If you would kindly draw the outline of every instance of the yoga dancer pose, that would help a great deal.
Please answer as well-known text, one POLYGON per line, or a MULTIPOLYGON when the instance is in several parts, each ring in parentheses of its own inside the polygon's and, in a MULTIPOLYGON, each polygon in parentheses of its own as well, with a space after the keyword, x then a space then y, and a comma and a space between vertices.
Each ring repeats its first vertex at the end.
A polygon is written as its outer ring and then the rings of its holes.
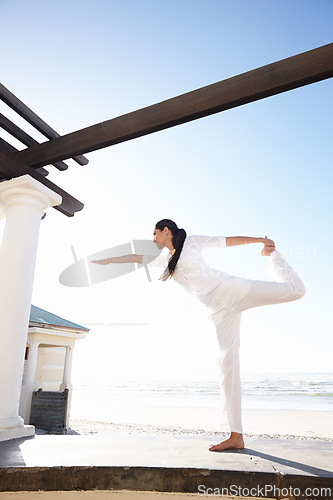
POLYGON ((188 291, 194 293, 210 310, 212 319, 215 325, 220 352, 219 360, 222 415, 222 424, 227 425, 231 436, 219 444, 210 446, 210 451, 244 448, 241 408, 241 388, 239 358, 240 322, 242 311, 258 306, 281 303, 296 300, 304 296, 306 290, 301 280, 285 260, 281 254, 276 251, 274 242, 266 237, 260 238, 237 236, 228 237, 222 236, 187 236, 184 229, 179 229, 175 223, 168 219, 163 219, 156 224, 154 232, 154 241, 160 249, 167 247, 170 253, 168 258, 162 254, 158 258, 135 254, 104 259, 92 262, 102 265, 117 263, 138 262, 146 265, 153 261, 155 265, 162 265, 165 269, 160 279, 164 281, 171 277, 188 291), (209 267, 203 258, 201 253, 204 248, 242 245, 251 243, 260 243, 264 244, 261 254, 269 258, 269 265, 275 274, 277 281, 255 281, 236 277, 209 267))

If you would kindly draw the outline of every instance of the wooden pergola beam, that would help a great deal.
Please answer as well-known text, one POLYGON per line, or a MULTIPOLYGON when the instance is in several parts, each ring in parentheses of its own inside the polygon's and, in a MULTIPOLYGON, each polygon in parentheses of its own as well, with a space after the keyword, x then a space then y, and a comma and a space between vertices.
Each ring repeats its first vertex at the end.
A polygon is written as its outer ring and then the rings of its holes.
MULTIPOLYGON (((0 82, 0 99, 5 103, 11 108, 43 135, 49 139, 53 139, 61 136, 45 122, 35 113, 4 86, 0 82)), ((88 160, 82 156, 78 155, 78 156, 73 158, 78 164, 83 165, 88 164, 88 160)))
POLYGON ((27 174, 39 181, 47 187, 58 194, 62 197, 62 204, 54 207, 54 208, 65 215, 70 216, 74 216, 75 212, 81 211, 85 205, 46 178, 36 170, 17 161, 14 154, 8 151, 0 150, 0 175, 2 178, 9 179, 27 174))
POLYGON ((333 76, 333 43, 312 50, 262 67, 159 103, 83 129, 27 149, 17 153, 18 158, 23 162, 34 168, 41 167, 52 163, 139 137, 248 103, 329 78, 333 76))
MULTIPOLYGON (((27 146, 31 146, 39 144, 39 143, 16 125, 1 113, 0 114, 0 126, 7 132, 22 143, 27 146)), ((68 165, 63 162, 57 162, 53 164, 58 170, 64 171, 68 169, 68 165)))
MULTIPOLYGON (((5 155, 5 159, 6 157, 7 152, 8 153, 13 156, 14 153, 18 152, 18 150, 10 144, 0 137, 0 152, 2 151, 5 155)), ((46 169, 42 168, 32 170, 39 173, 44 177, 48 176, 49 172, 46 169)), ((0 165, 0 183, 3 179, 1 176, 1 162, 0 165)), ((32 168, 31 167, 27 167, 31 172, 32 168)), ((6 177, 6 179, 10 178, 11 177, 6 177)), ((3 159, 3 154, 2 157, 3 159)))

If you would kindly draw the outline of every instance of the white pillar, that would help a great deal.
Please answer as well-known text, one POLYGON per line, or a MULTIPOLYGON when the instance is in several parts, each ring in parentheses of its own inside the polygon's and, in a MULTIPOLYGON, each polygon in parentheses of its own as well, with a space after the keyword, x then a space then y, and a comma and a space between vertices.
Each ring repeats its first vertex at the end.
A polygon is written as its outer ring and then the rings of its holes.
POLYGON ((38 349, 39 343, 35 341, 29 342, 29 347, 28 356, 24 379, 22 384, 21 391, 19 409, 19 413, 22 418, 26 424, 29 424, 30 414, 31 405, 32 393, 35 389, 35 377, 37 364, 38 354, 38 349))
POLYGON ((65 362, 64 366, 63 379, 60 389, 62 392, 65 388, 69 388, 71 384, 71 375, 72 367, 73 351, 72 347, 68 346, 66 346, 66 351, 65 362))
POLYGON ((31 302, 39 232, 41 218, 47 208, 61 203, 61 197, 30 176, 27 175, 0 183, 0 198, 4 205, 6 220, 0 254, 0 401, 0 441, 34 434, 33 426, 25 429, 23 420, 18 414, 21 387, 31 302))
POLYGON ((64 368, 63 377, 63 381, 60 387, 60 390, 63 391, 67 388, 69 390, 67 406, 67 410, 66 427, 68 430, 69 426, 69 418, 71 405, 72 395, 71 373, 72 371, 73 349, 74 348, 70 346, 66 346, 66 352, 64 368))
POLYGON ((39 343, 35 341, 30 341, 29 344, 28 356, 25 374, 23 385, 29 385, 33 386, 34 384, 35 377, 37 364, 38 352, 39 343))

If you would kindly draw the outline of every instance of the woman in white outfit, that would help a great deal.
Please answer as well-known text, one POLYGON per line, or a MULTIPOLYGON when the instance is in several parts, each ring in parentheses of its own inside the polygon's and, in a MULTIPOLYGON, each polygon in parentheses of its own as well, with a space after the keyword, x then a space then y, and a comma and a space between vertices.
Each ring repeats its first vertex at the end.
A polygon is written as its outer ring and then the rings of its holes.
MULTIPOLYGON (((154 232, 154 241, 160 249, 167 247, 171 254, 164 264, 165 269, 160 279, 165 280, 171 277, 187 291, 193 293, 207 306, 211 313, 211 318, 215 324, 220 353, 219 359, 222 418, 222 424, 227 426, 230 432, 230 437, 218 444, 209 446, 210 451, 244 448, 243 432, 241 414, 241 389, 239 360, 240 326, 241 312, 247 309, 264 305, 281 303, 296 300, 305 295, 305 289, 301 280, 287 263, 281 254, 276 251, 274 242, 266 237, 260 238, 238 236, 234 237, 216 236, 187 236, 184 229, 179 229, 175 223, 168 219, 163 219, 156 224, 154 232), (211 247, 224 248, 228 246, 244 245, 250 243, 263 243, 262 255, 269 257, 269 265, 275 274, 277 281, 272 282, 243 279, 209 267, 202 256, 202 250, 211 247)), ((97 264, 102 264, 135 262, 146 264, 152 262, 163 265, 163 256, 157 258, 133 254, 94 261, 97 264)))

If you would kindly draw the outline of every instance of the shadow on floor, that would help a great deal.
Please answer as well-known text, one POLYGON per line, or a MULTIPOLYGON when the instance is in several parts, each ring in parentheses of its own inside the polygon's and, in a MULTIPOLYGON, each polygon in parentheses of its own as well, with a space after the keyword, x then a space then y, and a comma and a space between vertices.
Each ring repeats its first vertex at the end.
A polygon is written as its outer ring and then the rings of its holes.
POLYGON ((330 470, 323 469, 311 466, 304 463, 299 462, 279 457, 275 455, 271 455, 260 451, 249 448, 245 448, 241 450, 227 450, 222 453, 238 453, 248 455, 251 457, 257 457, 261 459, 266 460, 272 463, 272 465, 277 464, 283 465, 285 467, 293 468, 312 475, 320 477, 333 477, 333 472, 330 470))
POLYGON ((20 448, 21 444, 28 440, 33 439, 33 437, 28 437, 30 438, 15 439, 7 441, 0 442, 0 468, 13 467, 25 467, 26 465, 23 455, 20 448))

